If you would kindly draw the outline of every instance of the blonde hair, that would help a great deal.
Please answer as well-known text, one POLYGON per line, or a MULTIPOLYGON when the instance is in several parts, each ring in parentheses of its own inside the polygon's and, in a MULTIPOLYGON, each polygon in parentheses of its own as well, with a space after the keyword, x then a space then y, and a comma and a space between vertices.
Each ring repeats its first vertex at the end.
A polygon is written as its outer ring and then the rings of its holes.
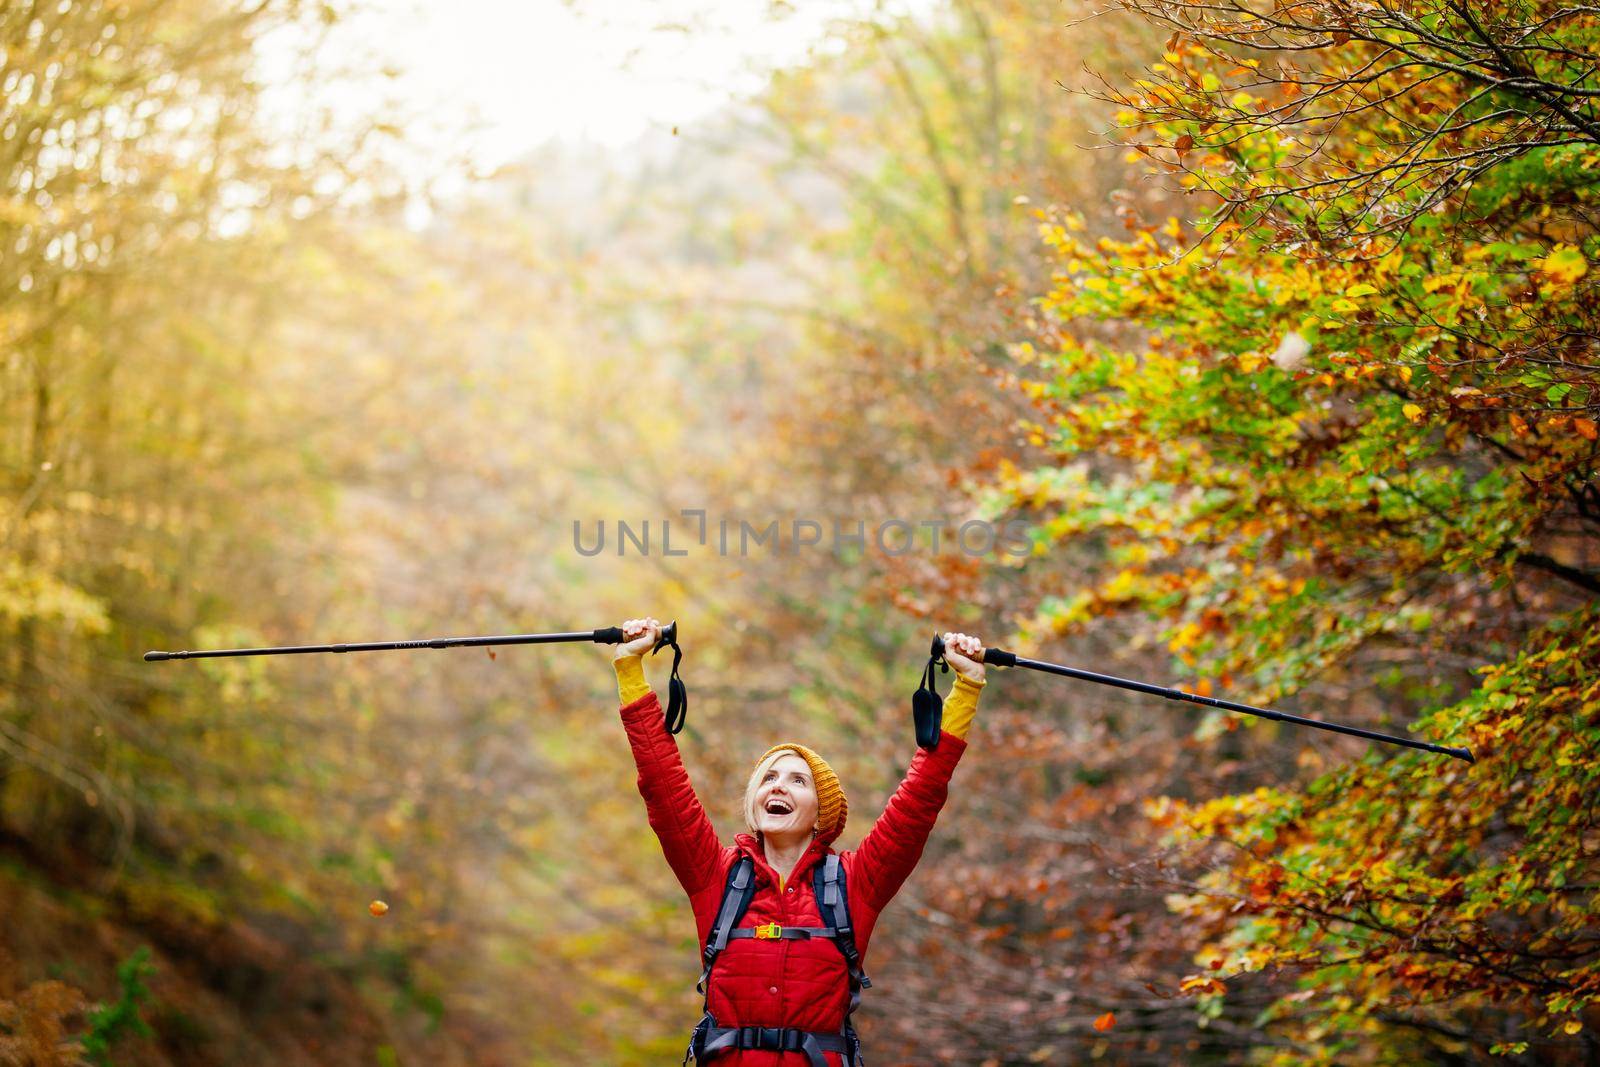
MULTIPOLYGON (((805 761, 805 755, 792 748, 780 747, 771 751, 758 762, 749 779, 744 793, 743 810, 746 826, 752 834, 759 835, 756 806, 757 794, 766 773, 782 758, 787 755, 793 755, 805 761)), ((815 784, 813 773, 813 789, 815 784)), ((810 774, 809 761, 807 761, 810 774)))

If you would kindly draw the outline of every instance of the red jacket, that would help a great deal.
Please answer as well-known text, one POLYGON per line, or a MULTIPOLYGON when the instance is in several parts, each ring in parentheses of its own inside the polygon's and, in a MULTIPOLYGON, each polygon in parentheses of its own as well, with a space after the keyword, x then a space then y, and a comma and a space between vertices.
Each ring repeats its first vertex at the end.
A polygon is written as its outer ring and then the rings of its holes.
MULTIPOLYGON (((620 709, 638 770, 638 785, 667 861, 690 898, 703 954, 731 865, 742 852, 755 860, 755 892, 740 927, 774 922, 787 926, 823 926, 812 883, 812 867, 828 852, 838 829, 814 839, 779 893, 779 880, 754 835, 738 833, 734 847, 721 844, 691 784, 673 737, 666 730, 658 697, 652 692, 620 709)), ((718 1026, 767 1026, 837 1033, 842 1028, 849 1000, 847 967, 831 939, 767 940, 732 939, 715 963, 708 990, 708 1006, 718 1026)), ((906 776, 857 850, 841 853, 857 947, 864 960, 877 917, 917 864, 947 794, 948 782, 967 742, 944 732, 934 751, 918 748, 906 776)), ((802 1067, 804 1054, 758 1050, 732 1050, 717 1057, 718 1067, 802 1067)), ((828 1052, 827 1063, 837 1065, 842 1057, 828 1052)))

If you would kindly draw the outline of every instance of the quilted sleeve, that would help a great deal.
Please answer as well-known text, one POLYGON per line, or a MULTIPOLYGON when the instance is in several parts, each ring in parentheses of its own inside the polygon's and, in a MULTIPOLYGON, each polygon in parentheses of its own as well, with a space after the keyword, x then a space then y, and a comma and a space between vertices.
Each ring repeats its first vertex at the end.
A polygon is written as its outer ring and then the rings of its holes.
POLYGON ((856 852, 853 877, 857 879, 856 888, 874 911, 879 911, 893 898, 921 858, 924 847, 947 796, 949 780, 967 744, 964 739, 942 730, 939 744, 933 751, 918 748, 906 775, 856 852))
POLYGON ((648 821, 660 841, 665 858, 684 889, 692 898, 716 877, 722 849, 709 818, 693 788, 673 736, 667 732, 658 695, 646 685, 638 696, 643 676, 639 657, 625 657, 615 661, 620 694, 625 698, 620 713, 638 771, 637 785, 645 802, 648 821))

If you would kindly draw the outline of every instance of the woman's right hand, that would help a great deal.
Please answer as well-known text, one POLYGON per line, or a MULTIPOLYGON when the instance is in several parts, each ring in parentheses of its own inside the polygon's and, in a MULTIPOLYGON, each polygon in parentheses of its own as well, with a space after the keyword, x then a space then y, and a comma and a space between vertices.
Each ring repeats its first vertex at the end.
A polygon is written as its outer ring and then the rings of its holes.
POLYGON ((652 650, 661 637, 662 626, 655 618, 648 617, 641 619, 631 619, 624 622, 622 626, 624 641, 618 645, 613 657, 614 660, 641 655, 652 650))

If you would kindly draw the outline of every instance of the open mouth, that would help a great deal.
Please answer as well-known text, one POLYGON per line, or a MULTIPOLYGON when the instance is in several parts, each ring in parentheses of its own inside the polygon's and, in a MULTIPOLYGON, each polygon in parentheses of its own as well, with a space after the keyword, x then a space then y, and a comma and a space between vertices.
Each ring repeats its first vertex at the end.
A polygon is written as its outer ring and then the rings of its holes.
POLYGON ((766 803, 765 810, 768 814, 779 815, 786 815, 792 813, 793 809, 789 803, 779 798, 772 798, 766 803))

